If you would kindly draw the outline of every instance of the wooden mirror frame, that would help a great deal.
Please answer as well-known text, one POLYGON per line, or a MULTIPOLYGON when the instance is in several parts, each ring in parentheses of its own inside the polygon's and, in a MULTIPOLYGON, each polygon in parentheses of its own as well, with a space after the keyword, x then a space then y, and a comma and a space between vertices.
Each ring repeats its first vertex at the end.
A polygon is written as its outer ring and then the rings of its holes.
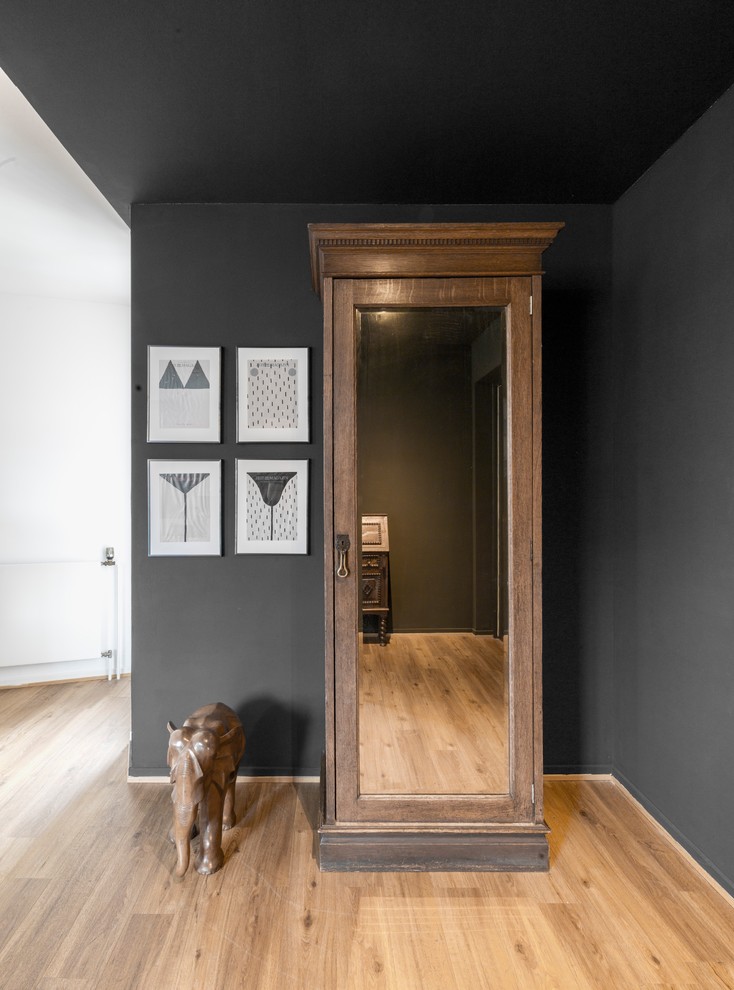
POLYGON ((541 680, 542 624, 541 581, 541 253, 552 243, 563 223, 507 223, 493 224, 311 224, 309 230, 313 284, 324 304, 324 491, 326 735, 321 784, 321 811, 315 846, 321 870, 475 870, 536 871, 548 869, 547 827, 543 818, 543 776, 541 680), (531 393, 526 418, 530 456, 522 528, 529 537, 529 587, 523 591, 533 617, 529 627, 521 717, 511 702, 510 720, 515 720, 514 731, 529 740, 522 777, 530 785, 526 796, 509 795, 514 812, 508 816, 506 802, 494 819, 488 795, 430 795, 431 802, 406 795, 402 808, 395 808, 399 798, 384 804, 392 813, 383 820, 372 810, 362 816, 355 812, 358 802, 336 800, 345 778, 354 779, 358 756, 356 744, 345 744, 345 732, 337 733, 337 685, 344 683, 336 617, 335 574, 339 561, 334 539, 344 528, 335 528, 335 493, 343 486, 354 486, 353 466, 335 455, 335 429, 334 376, 343 372, 334 367, 334 325, 350 318, 344 309, 360 296, 358 287, 370 279, 382 282, 382 299, 394 283, 396 302, 405 297, 405 280, 461 280, 459 291, 466 305, 492 305, 489 299, 507 299, 506 306, 530 305, 522 320, 529 327, 528 372, 531 393), (348 817, 337 814, 340 807, 348 808, 348 817), (487 279, 497 280, 487 291, 487 279))

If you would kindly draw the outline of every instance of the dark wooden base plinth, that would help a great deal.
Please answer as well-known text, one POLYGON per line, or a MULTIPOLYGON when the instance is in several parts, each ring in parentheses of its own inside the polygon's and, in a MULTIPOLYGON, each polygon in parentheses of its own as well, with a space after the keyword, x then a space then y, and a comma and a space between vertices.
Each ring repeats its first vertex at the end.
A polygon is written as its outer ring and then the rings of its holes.
POLYGON ((541 872, 549 869, 547 826, 522 826, 488 830, 437 828, 367 828, 356 826, 331 826, 321 824, 315 835, 316 855, 320 870, 334 872, 448 872, 541 872))

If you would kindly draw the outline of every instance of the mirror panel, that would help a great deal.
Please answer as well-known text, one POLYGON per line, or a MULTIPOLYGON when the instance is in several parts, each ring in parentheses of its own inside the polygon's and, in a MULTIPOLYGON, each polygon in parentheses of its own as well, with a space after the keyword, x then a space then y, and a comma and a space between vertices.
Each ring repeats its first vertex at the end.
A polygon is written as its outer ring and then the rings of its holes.
POLYGON ((389 528, 388 550, 375 547, 373 527, 361 552, 355 547, 360 576, 358 691, 359 793, 369 795, 507 794, 510 788, 509 644, 507 533, 506 313, 502 306, 363 308, 357 310, 357 497, 359 517, 386 517, 389 528))

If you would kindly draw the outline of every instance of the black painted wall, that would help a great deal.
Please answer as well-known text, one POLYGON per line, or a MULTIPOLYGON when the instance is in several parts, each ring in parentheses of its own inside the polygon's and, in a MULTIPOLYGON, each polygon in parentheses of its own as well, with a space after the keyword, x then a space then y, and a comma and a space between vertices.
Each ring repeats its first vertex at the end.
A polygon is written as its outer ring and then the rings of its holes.
POLYGON ((734 751, 734 409, 732 378, 734 371, 734 237, 734 93, 733 89, 670 150, 614 207, 616 455, 614 600, 616 726, 615 768, 621 778, 715 876, 734 892, 734 789, 731 785, 734 751))
POLYGON ((221 699, 241 712, 249 739, 244 768, 259 773, 317 773, 323 738, 323 648, 321 303, 311 290, 306 225, 318 221, 434 221, 564 220, 567 225, 545 256, 547 272, 544 295, 544 555, 545 744, 547 769, 610 769, 612 745, 611 698, 611 388, 606 388, 611 360, 611 208, 604 206, 495 206, 425 207, 302 205, 136 205, 132 212, 133 315, 132 372, 133 649, 131 773, 146 776, 165 772, 166 720, 180 721, 199 704, 221 699), (219 445, 146 444, 146 347, 150 344, 207 344, 224 346, 223 444, 219 445), (224 462, 224 556, 220 558, 147 558, 146 462, 148 458, 221 458, 224 462), (236 445, 235 440, 235 347, 249 344, 298 345, 312 348, 312 443, 305 445, 236 445), (307 556, 234 556, 234 461, 236 456, 307 457, 311 460, 311 553, 307 556))
POLYGON ((439 344, 441 337, 424 314, 419 322, 402 313, 398 330, 395 313, 387 314, 388 328, 382 327, 382 314, 363 314, 358 383, 358 490, 362 514, 387 513, 390 542, 390 624, 393 632, 414 632, 471 630, 473 620, 472 371, 470 342, 439 344))

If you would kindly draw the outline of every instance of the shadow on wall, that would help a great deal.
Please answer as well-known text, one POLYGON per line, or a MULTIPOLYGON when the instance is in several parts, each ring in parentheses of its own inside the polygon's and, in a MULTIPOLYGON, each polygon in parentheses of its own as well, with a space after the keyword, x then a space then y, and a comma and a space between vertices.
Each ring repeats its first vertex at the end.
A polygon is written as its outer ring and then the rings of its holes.
POLYGON ((252 698, 238 707, 237 712, 244 728, 246 739, 245 754, 239 772, 256 776, 281 775, 311 776, 318 774, 318 767, 304 766, 311 720, 306 711, 297 707, 288 707, 271 697, 252 698))
POLYGON ((543 303, 543 641, 544 745, 546 773, 597 769, 610 758, 600 740, 606 738, 610 705, 597 691, 605 680, 605 664, 610 663, 610 641, 605 624, 607 616, 604 546, 611 486, 605 458, 612 437, 605 436, 603 378, 611 373, 604 363, 604 327, 598 315, 605 302, 583 285, 558 291, 544 288, 543 303), (592 730, 586 719, 597 722, 592 730))

